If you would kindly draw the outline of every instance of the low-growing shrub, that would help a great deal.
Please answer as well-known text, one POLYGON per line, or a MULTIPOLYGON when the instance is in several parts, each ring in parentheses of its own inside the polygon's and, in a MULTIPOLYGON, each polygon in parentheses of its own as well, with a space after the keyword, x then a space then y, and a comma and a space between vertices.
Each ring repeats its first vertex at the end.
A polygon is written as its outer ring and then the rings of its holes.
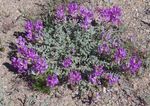
POLYGON ((17 39, 17 51, 16 56, 11 59, 13 66, 19 74, 27 76, 31 76, 32 81, 32 87, 36 89, 45 92, 49 92, 51 90, 63 85, 67 85, 72 89, 78 87, 79 93, 84 90, 88 91, 95 88, 97 89, 102 86, 112 86, 118 82, 122 75, 127 74, 132 75, 136 75, 142 65, 143 58, 140 54, 140 51, 135 52, 134 49, 135 48, 130 41, 126 41, 121 38, 122 30, 123 23, 121 19, 122 17, 122 11, 118 6, 99 8, 92 10, 80 4, 72 2, 68 4, 63 4, 57 7, 53 14, 48 14, 44 20, 30 20, 26 21, 25 26, 25 35, 20 35, 17 39))

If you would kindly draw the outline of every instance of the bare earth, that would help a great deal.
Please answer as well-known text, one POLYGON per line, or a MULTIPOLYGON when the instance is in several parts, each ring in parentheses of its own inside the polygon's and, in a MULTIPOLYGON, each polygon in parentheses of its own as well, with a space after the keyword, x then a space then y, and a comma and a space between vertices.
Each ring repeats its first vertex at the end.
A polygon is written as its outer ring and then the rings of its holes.
MULTIPOLYGON (((64 95, 58 97, 52 98, 48 95, 33 91, 27 86, 27 83, 20 78, 17 77, 17 75, 8 69, 8 65, 5 63, 11 63, 7 57, 10 50, 8 43, 15 42, 15 37, 13 36, 14 32, 18 31, 22 31, 23 29, 24 18, 20 16, 24 14, 31 16, 38 16, 42 11, 40 7, 35 3, 41 4, 45 4, 48 0, 0 0, 0 39, 2 40, 2 44, 5 48, 4 52, 0 53, 0 106, 85 106, 89 104, 83 104, 80 100, 72 99, 70 90, 64 90, 64 95)), ((128 80, 127 79, 123 79, 119 82, 119 86, 117 85, 112 88, 102 92, 97 101, 97 102, 90 104, 93 106, 150 106, 150 69, 144 70, 146 69, 141 69, 141 75, 128 80)), ((150 40, 150 0, 112 0, 113 3, 118 5, 122 7, 124 13, 123 20, 124 18, 124 23, 128 26, 124 36, 137 36, 137 42, 136 40, 137 45, 141 45, 144 50, 146 47, 146 41, 150 40)), ((148 46, 150 51, 150 44, 148 46)), ((110 0, 103 0, 108 1, 110 0)), ((96 1, 102 1, 98 0, 96 1)))

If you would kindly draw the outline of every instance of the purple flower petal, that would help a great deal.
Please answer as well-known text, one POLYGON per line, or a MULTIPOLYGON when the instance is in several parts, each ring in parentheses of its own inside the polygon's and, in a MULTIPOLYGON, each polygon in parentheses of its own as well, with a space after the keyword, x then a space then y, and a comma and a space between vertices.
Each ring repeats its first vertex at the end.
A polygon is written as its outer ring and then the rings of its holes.
POLYGON ((119 81, 119 77, 115 75, 111 74, 108 74, 107 78, 108 80, 110 86, 111 84, 111 86, 118 82, 119 81))
POLYGON ((58 78, 56 74, 52 74, 54 75, 49 75, 47 78, 47 86, 48 86, 52 88, 56 86, 59 82, 58 78))
POLYGON ((117 25, 121 23, 121 19, 120 19, 122 14, 121 11, 121 9, 119 7, 115 6, 111 7, 113 8, 106 8, 100 9, 99 13, 100 13, 99 19, 100 18, 101 20, 101 17, 104 21, 108 22, 111 22, 115 25, 117 25))
POLYGON ((76 71, 71 71, 68 76, 68 79, 69 83, 74 85, 75 84, 79 83, 80 82, 82 78, 80 72, 76 71))
POLYGON ((116 51, 114 56, 115 60, 119 65, 121 61, 121 60, 125 59, 127 54, 126 50, 123 48, 118 48, 116 51))
POLYGON ((21 58, 19 58, 13 57, 11 61, 14 68, 16 68, 19 73, 23 73, 27 72, 28 66, 28 62, 25 60, 21 58))
POLYGON ((35 60, 35 62, 33 66, 33 68, 35 71, 36 72, 40 74, 42 74, 47 70, 48 66, 48 65, 45 58, 43 58, 39 57, 39 58, 35 60))
POLYGON ((65 20, 65 16, 66 18, 65 13, 65 9, 63 5, 61 5, 57 7, 55 15, 58 20, 65 20))
POLYGON ((139 69, 142 65, 142 61, 136 56, 132 56, 130 59, 128 66, 129 69, 132 74, 135 74, 139 69))
POLYGON ((69 56, 68 58, 65 58, 62 64, 65 68, 67 68, 71 66, 72 64, 72 60, 69 56))
POLYGON ((77 17, 78 13, 78 11, 79 7, 77 3, 69 3, 68 8, 69 15, 71 15, 73 17, 77 17))

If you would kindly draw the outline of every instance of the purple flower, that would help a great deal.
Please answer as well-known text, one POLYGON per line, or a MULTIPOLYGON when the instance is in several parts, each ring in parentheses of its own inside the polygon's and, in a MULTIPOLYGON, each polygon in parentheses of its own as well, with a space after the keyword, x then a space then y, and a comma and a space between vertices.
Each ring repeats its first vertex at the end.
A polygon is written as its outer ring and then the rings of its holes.
POLYGON ((55 15, 58 20, 65 20, 66 16, 65 15, 65 9, 63 5, 62 5, 58 6, 58 8, 56 10, 56 11, 55 15))
POLYGON ((19 58, 13 57, 11 61, 14 68, 16 68, 19 73, 23 73, 27 71, 28 67, 28 62, 25 60, 21 58, 19 58))
POLYGON ((100 9, 100 17, 98 18, 102 19, 100 18, 105 19, 103 20, 107 22, 111 22, 115 25, 117 25, 122 21, 120 20, 121 16, 121 9, 119 7, 115 6, 111 7, 113 8, 106 8, 100 9))
POLYGON ((100 80, 98 78, 103 74, 104 70, 103 71, 103 66, 99 65, 100 66, 95 66, 93 73, 89 76, 89 80, 91 83, 96 85, 97 84, 101 84, 100 80))
POLYGON ((130 59, 128 66, 129 69, 132 74, 135 74, 139 69, 142 65, 142 61, 136 56, 132 56, 130 59))
POLYGON ((42 37, 43 23, 41 20, 38 20, 34 22, 30 21, 26 21, 25 27, 26 33, 26 38, 30 41, 34 41, 39 39, 40 37, 41 35, 42 37))
POLYGON ((84 20, 88 21, 87 22, 87 23, 91 23, 93 19, 93 15, 92 11, 88 11, 85 17, 84 16, 84 20))
POLYGON ((80 6, 80 13, 81 17, 84 17, 82 18, 86 17, 93 18, 93 14, 92 11, 83 6, 80 6))
POLYGON ((109 48, 108 44, 104 43, 104 44, 98 46, 98 52, 101 54, 108 54, 110 52, 110 48, 109 48))
POLYGON ((26 35, 26 38, 31 41, 35 40, 34 37, 32 30, 29 30, 26 35))
POLYGON ((24 47, 26 45, 26 41, 25 38, 24 38, 21 36, 19 36, 16 42, 19 47, 24 47))
POLYGON ((28 20, 27 22, 26 20, 25 26, 25 30, 27 31, 31 30, 29 31, 33 30, 34 26, 32 21, 28 20))
MULTIPOLYGON (((91 75, 90 73, 89 80, 92 84, 97 85, 98 83, 98 77, 94 74, 92 73, 91 75)), ((99 82, 100 82, 100 81, 99 80, 99 82)))
POLYGON ((27 46, 22 46, 24 47, 18 47, 18 53, 19 53, 25 57, 23 58, 26 58, 28 60, 32 60, 32 61, 38 58, 39 57, 37 52, 35 52, 37 51, 32 48, 28 48, 27 46))
POLYGON ((86 31, 90 26, 90 22, 89 24, 86 17, 81 24, 81 27, 85 29, 86 31))
POLYGON ((88 17, 86 17, 82 20, 81 27, 84 28, 86 30, 90 27, 91 23, 92 20, 88 17))
POLYGON ((66 57, 62 63, 62 65, 66 68, 70 67, 72 64, 72 60, 69 56, 67 59, 66 57))
POLYGON ((112 15, 111 19, 114 24, 116 24, 120 22, 121 14, 122 16, 121 10, 122 9, 116 6, 113 6, 111 10, 112 11, 112 15))
POLYGON ((27 22, 26 20, 25 29, 25 30, 27 34, 26 33, 26 38, 29 40, 33 40, 33 35, 34 25, 32 21, 28 20, 27 22))
POLYGON ((104 8, 102 9, 99 10, 100 15, 99 18, 101 21, 101 17, 104 21, 109 22, 111 20, 110 13, 111 15, 111 11, 110 8, 104 8))
POLYGON ((82 6, 80 6, 80 15, 83 17, 85 17, 88 10, 86 7, 82 6))
POLYGON ((33 48, 29 48, 26 46, 26 42, 25 38, 24 38, 21 36, 19 36, 17 40, 18 47, 17 50, 18 48, 18 53, 19 53, 24 56, 27 60, 31 60, 29 59, 33 60, 37 58, 38 58, 38 54, 36 52, 33 48))
POLYGON ((93 19, 93 12, 85 7, 83 6, 81 6, 80 9, 80 14, 83 19, 81 24, 81 28, 82 26, 84 29, 88 29, 90 26, 93 19))
POLYGON ((112 74, 108 74, 107 77, 109 84, 110 86, 111 84, 111 86, 119 81, 119 77, 112 74))
POLYGON ((59 82, 58 78, 56 74, 52 74, 54 75, 49 75, 47 78, 47 86, 48 86, 52 88, 56 86, 59 82))
POLYGON ((95 66, 94 71, 95 76, 101 76, 103 74, 104 70, 103 71, 103 66, 99 65, 100 66, 95 66))
POLYGON ((76 71, 72 71, 69 73, 68 80, 69 83, 74 85, 75 84, 79 83, 80 82, 82 78, 80 72, 76 71))
POLYGON ((78 11, 79 7, 77 3, 69 3, 68 8, 69 15, 71 15, 73 17, 77 17, 78 13, 78 11))
POLYGON ((118 48, 115 53, 114 57, 116 62, 119 64, 121 61, 122 60, 126 58, 127 53, 125 49, 123 48, 118 48))
POLYGON ((35 71, 36 72, 40 74, 42 74, 47 70, 48 66, 48 65, 45 58, 40 58, 40 57, 36 59, 34 64, 33 67, 33 68, 35 71))
POLYGON ((38 58, 38 54, 36 52, 33 48, 29 48, 27 51, 26 55, 27 59, 36 60, 34 59, 38 58))
POLYGON ((35 30, 38 31, 44 30, 43 29, 43 22, 41 20, 37 20, 34 25, 35 26, 35 30))
POLYGON ((28 51, 28 47, 26 46, 22 46, 24 47, 18 47, 17 50, 18 48, 18 53, 19 53, 24 56, 26 56, 28 51))

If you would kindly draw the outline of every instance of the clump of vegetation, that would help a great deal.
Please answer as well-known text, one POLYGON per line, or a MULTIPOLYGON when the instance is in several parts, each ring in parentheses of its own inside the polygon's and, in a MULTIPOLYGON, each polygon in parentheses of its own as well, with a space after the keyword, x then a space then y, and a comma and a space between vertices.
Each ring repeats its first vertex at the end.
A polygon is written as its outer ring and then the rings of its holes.
POLYGON ((44 20, 26 21, 25 28, 25 34, 18 37, 17 42, 17 52, 16 57, 12 57, 12 64, 18 73, 22 75, 31 76, 32 80, 32 85, 35 89, 40 90, 44 92, 51 92, 49 91, 58 87, 55 86, 69 85, 73 89, 77 87, 79 88, 79 94, 84 88, 87 91, 98 88, 102 86, 112 86, 118 82, 121 77, 124 73, 132 75, 136 75, 142 65, 143 58, 138 52, 134 52, 132 46, 130 47, 126 44, 131 44, 120 37, 122 33, 121 30, 123 24, 121 18, 122 14, 121 10, 118 6, 99 8, 93 10, 75 2, 70 2, 72 3, 59 5, 53 14, 49 14, 44 20))

